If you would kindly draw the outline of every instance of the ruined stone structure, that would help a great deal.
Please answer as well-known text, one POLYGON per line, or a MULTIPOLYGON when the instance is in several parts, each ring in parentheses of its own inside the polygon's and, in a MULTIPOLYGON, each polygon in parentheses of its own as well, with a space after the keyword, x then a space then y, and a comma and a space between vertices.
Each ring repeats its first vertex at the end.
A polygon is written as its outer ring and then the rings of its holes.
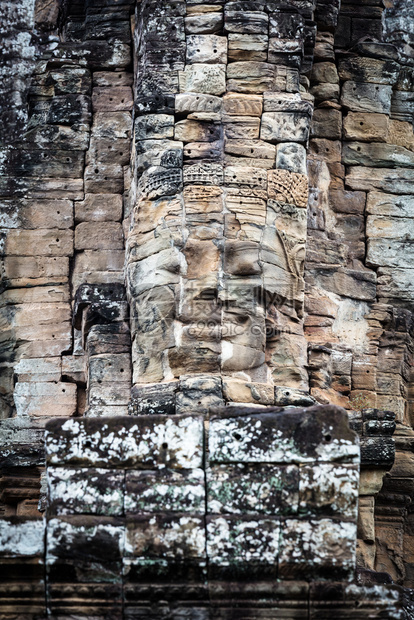
POLYGON ((6 620, 89 619, 201 620, 414 618, 413 246, 414 230, 414 7, 409 0, 4 0, 0 5, 2 39, 0 163, 1 333, 0 386, 0 617, 6 620))

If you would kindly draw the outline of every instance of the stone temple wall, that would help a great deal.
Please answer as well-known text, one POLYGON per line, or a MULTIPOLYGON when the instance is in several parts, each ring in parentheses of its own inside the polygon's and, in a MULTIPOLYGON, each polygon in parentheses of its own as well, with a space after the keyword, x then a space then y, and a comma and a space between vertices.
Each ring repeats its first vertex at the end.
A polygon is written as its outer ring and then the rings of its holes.
POLYGON ((1 4, 0 261, 0 559, 0 617, 8 618, 218 618, 411 618, 414 586, 412 335, 414 203, 414 10, 410 0, 250 0, 29 0, 19 3, 6 0, 1 4))

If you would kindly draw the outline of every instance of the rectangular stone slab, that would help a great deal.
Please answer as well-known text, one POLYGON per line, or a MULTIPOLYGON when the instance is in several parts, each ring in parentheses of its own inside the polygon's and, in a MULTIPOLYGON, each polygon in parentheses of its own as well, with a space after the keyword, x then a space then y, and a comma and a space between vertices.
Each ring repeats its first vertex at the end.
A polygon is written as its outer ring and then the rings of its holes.
POLYGON ((53 420, 47 424, 46 443, 47 461, 54 465, 71 465, 95 467, 116 467, 146 469, 161 469, 167 466, 176 469, 190 469, 201 467, 202 462, 203 428, 202 418, 193 416, 175 416, 171 419, 161 415, 131 417, 70 419, 65 421, 53 420))
POLYGON ((366 211, 368 215, 385 216, 388 218, 412 218, 414 215, 414 197, 411 195, 397 195, 371 191, 368 194, 367 198, 366 211))
POLYGON ((299 468, 299 514, 309 516, 334 516, 356 520, 358 511, 359 465, 321 464, 314 465, 306 465, 299 468))
POLYGON ((394 91, 391 103, 391 113, 393 118, 401 121, 412 122, 412 110, 414 95, 412 92, 394 91))
POLYGON ((207 470, 207 489, 208 493, 207 508, 209 513, 246 515, 250 513, 272 515, 296 514, 298 509, 299 493, 299 470, 297 466, 253 465, 227 465, 215 465, 207 470))
POLYGON ((1 200, 0 207, 0 219, 4 228, 30 229, 46 229, 50 228, 63 229, 71 228, 73 225, 73 203, 68 200, 1 200))
POLYGON ((387 216, 367 216, 366 233, 369 238, 392 239, 399 239, 403 238, 407 241, 412 241, 414 236, 414 217, 407 218, 399 217, 395 218, 387 216))
POLYGON ((32 556, 43 555, 45 523, 43 519, 34 519, 23 517, 9 517, 0 519, 0 557, 11 557, 22 556, 27 557, 32 556))
MULTIPOLYGON (((73 252, 73 230, 48 229, 28 230, 6 229, 5 243, 4 248, 0 247, 0 251, 4 249, 4 254, 8 256, 34 256, 38 257, 49 256, 57 257, 66 256, 72 256, 73 252)), ((32 258, 33 262, 37 259, 32 258)))
POLYGON ((237 92, 251 94, 259 94, 273 89, 276 74, 274 65, 264 62, 258 62, 250 61, 248 62, 235 62, 228 64, 227 75, 227 90, 237 92))
POLYGON ((107 583, 121 583, 121 564, 124 551, 125 529, 124 522, 121 518, 88 516, 83 515, 54 518, 48 521, 47 532, 46 567, 50 582, 86 583, 90 582, 107 583))
POLYGON ((278 408, 268 408, 266 413, 258 413, 257 409, 236 406, 213 410, 217 413, 210 419, 209 440, 210 463, 285 463, 328 462, 346 460, 350 462, 359 462, 359 448, 355 433, 349 430, 347 415, 341 408, 334 406, 317 406, 304 409, 285 410, 278 408))
POLYGON ((343 121, 344 138, 354 140, 359 140, 369 142, 386 142, 389 128, 389 119, 386 114, 349 112, 343 121))
POLYGON ((360 165, 385 168, 383 167, 414 167, 414 153, 404 147, 393 145, 378 143, 348 142, 343 145, 342 162, 347 165, 360 165))
POLYGON ((84 468, 76 469, 60 467, 48 467, 47 474, 47 481, 49 493, 48 500, 48 515, 88 514, 108 516, 122 516, 124 499, 124 474, 120 471, 104 469, 84 468))
POLYGON ((187 63, 227 64, 227 37, 212 35, 191 35, 186 37, 187 51, 187 63))
POLYGON ((356 166, 349 167, 349 174, 347 174, 345 182, 352 189, 369 191, 376 190, 380 190, 397 194, 411 194, 414 190, 414 171, 410 169, 380 168, 356 166))
POLYGON ((384 113, 389 115, 391 104, 392 87, 388 85, 381 85, 347 81, 343 84, 341 98, 341 103, 344 107, 356 112, 384 113))
POLYGON ((17 383, 14 395, 14 399, 18 415, 43 416, 64 416, 68 417, 74 414, 76 410, 76 400, 77 388, 76 384, 66 383, 61 382, 57 383, 44 381, 46 382, 25 382, 17 383))
POLYGON ((181 514, 158 513, 160 514, 134 516, 127 519, 125 547, 125 556, 139 558, 143 565, 149 560, 157 560, 161 565, 164 559, 169 562, 201 561, 205 561, 205 533, 204 518, 192 515, 181 514))
POLYGON ((275 578, 277 574, 277 561, 279 549, 280 523, 278 519, 267 519, 251 517, 229 516, 207 517, 207 554, 209 562, 209 573, 212 578, 221 578, 238 577, 242 574, 248 574, 253 575, 256 571, 262 578, 266 576, 275 578))
MULTIPOLYGON (((62 372, 62 361, 60 357, 41 357, 37 358, 22 358, 14 368, 14 372, 18 377, 19 382, 56 382, 60 380, 62 372)), ((35 291, 40 288, 45 288, 43 287, 38 287, 27 290, 31 291, 35 291)), ((18 291, 18 289, 14 289, 14 291, 18 291)), ((25 303, 31 303, 29 301, 25 303)))
POLYGON ((181 93, 176 95, 175 100, 175 112, 180 113, 208 112, 215 113, 221 111, 222 103, 222 99, 218 97, 201 93, 181 93))
POLYGON ((357 82, 365 82, 379 84, 394 84, 397 78, 400 69, 398 63, 391 60, 382 60, 365 57, 351 57, 340 61, 339 66, 339 76, 341 80, 353 80, 357 82))
POLYGON ((368 240, 367 249, 367 265, 372 266, 395 267, 399 268, 412 264, 414 257, 413 245, 411 241, 399 240, 388 238, 373 238, 368 240))
POLYGON ((195 469, 190 471, 179 472, 165 469, 160 471, 130 471, 126 473, 125 509, 126 515, 147 512, 188 512, 194 514, 204 514, 205 508, 205 496, 204 473, 203 469, 195 469))
POLYGON ((27 417, 21 418, 15 417, 0 421, 0 460, 3 468, 10 467, 25 467, 37 465, 41 467, 44 463, 44 430, 40 423, 31 422, 27 417))
POLYGON ((252 34, 229 33, 228 38, 228 61, 264 61, 267 59, 268 41, 268 35, 252 34))
POLYGON ((202 63, 195 63, 191 65, 187 65, 184 71, 179 71, 179 78, 180 92, 182 93, 190 91, 195 92, 199 92, 218 96, 224 93, 226 89, 226 71, 224 65, 213 65, 202 63))
POLYGON ((310 118, 312 117, 313 107, 311 102, 300 98, 302 97, 297 93, 289 93, 268 91, 263 94, 264 112, 281 112, 302 115, 306 115, 310 118))
POLYGON ((281 142, 285 141, 292 142, 297 142, 307 141, 309 134, 309 119, 307 115, 294 112, 265 112, 262 116, 262 123, 260 139, 271 142, 281 142))
POLYGON ((55 559, 61 559, 82 560, 88 558, 92 560, 106 562, 117 561, 122 557, 124 549, 124 533, 125 525, 123 519, 81 515, 49 519, 47 530, 48 534, 47 541, 47 561, 51 562, 55 559))
POLYGON ((27 286, 27 284, 37 285, 48 284, 52 281, 57 284, 62 284, 67 283, 69 271, 69 261, 67 257, 63 257, 29 256, 9 256, 2 259, 2 268, 4 271, 4 277, 9 280, 11 286, 27 286))
MULTIPOLYGON (((262 34, 267 33, 268 25, 268 17, 266 13, 259 10, 236 10, 232 9, 232 7, 226 7, 225 12, 225 28, 227 32, 246 34, 262 34)), ((241 3, 233 3, 233 6, 239 4, 241 3)))
POLYGON ((411 302, 414 300, 414 269, 394 269, 380 268, 378 271, 378 291, 379 297, 386 298, 391 298, 403 300, 407 300, 411 302))
POLYGON ((393 438, 391 437, 381 435, 374 437, 365 437, 361 438, 361 464, 366 467, 375 468, 385 468, 392 467, 395 457, 395 443, 393 438))
POLYGON ((55 56, 64 61, 77 60, 87 54, 88 67, 101 70, 106 69, 124 68, 130 64, 130 46, 123 43, 119 43, 115 46, 107 41, 92 40, 79 43, 67 42, 61 43, 55 51, 55 56))
POLYGON ((321 579, 352 580, 355 568, 355 558, 356 524, 328 519, 312 520, 303 520, 290 519, 281 524, 281 533, 278 572, 278 578, 283 579, 321 579))
POLYGON ((133 415, 141 415, 145 414, 149 415, 156 414, 174 415, 176 404, 176 393, 178 389, 178 382, 172 382, 161 384, 157 383, 151 384, 139 384, 134 386, 131 391, 132 398, 130 407, 133 415))

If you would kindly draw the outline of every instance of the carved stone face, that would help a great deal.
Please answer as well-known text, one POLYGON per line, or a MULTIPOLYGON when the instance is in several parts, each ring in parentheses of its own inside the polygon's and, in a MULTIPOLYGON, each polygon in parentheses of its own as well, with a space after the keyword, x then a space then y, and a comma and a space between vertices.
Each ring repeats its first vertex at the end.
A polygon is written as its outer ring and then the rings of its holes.
MULTIPOLYGON (((156 196, 157 192, 168 191, 170 180, 162 169, 144 172, 143 195, 138 197, 129 245, 128 275, 133 317, 135 383, 142 383, 170 380, 186 374, 211 373, 264 383, 271 381, 273 344, 286 330, 286 322, 299 322, 302 315, 303 297, 303 266, 305 246, 306 209, 267 198, 267 192, 253 182, 242 189, 236 185, 202 185, 212 173, 212 181, 218 182, 216 170, 192 165, 190 179, 194 181, 172 197, 156 196), (162 175, 159 190, 153 180, 150 190, 144 176, 154 172, 162 175)), ((260 183, 267 182, 267 171, 261 171, 260 183)))
MULTIPOLYGON (((185 37, 185 63, 174 88, 164 90, 177 94, 163 99, 165 110, 154 113, 142 113, 135 121, 136 159, 136 200, 127 252, 127 276, 133 323, 134 384, 167 381, 189 374, 212 374, 269 384, 279 379, 280 368, 305 367, 301 356, 286 345, 283 355, 275 353, 285 334, 302 334, 303 296, 303 271, 308 193, 305 144, 308 138, 312 104, 299 94, 298 73, 272 64, 261 67, 262 74, 250 63, 228 63, 228 41, 225 36, 199 35, 185 37)), ((304 386, 300 370, 299 378, 281 385, 304 386)), ((289 33, 294 24, 286 25, 289 33)))

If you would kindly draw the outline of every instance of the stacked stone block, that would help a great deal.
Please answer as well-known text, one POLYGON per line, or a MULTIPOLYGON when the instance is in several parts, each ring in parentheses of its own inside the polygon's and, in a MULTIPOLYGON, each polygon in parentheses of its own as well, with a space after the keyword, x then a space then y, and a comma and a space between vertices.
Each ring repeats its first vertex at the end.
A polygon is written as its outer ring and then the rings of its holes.
POLYGON ((0 520, 0 572, 1 576, 0 595, 0 613, 5 618, 12 618, 18 615, 34 617, 44 617, 46 610, 46 593, 44 557, 45 539, 45 522, 30 516, 13 516, 0 520))
POLYGON ((334 407, 316 407, 305 410, 261 409, 235 406, 214 411, 208 417, 191 414, 174 416, 144 415, 135 417, 55 421, 48 424, 46 443, 48 470, 48 497, 46 567, 49 605, 53 614, 85 613, 123 617, 169 617, 168 613, 190 613, 191 617, 229 617, 229 597, 233 607, 235 595, 228 588, 238 582, 240 614, 250 614, 251 598, 261 591, 272 618, 291 607, 297 617, 309 619, 308 602, 317 609, 326 595, 322 580, 338 580, 338 587, 347 590, 346 582, 352 581, 355 567, 355 540, 359 469, 359 449, 355 435, 347 427, 346 413, 334 407))
MULTIPOLYGON (((407 99, 411 69, 402 65, 397 47, 381 41, 381 2, 358 9, 351 3, 344 3, 341 10, 335 41, 329 32, 318 33, 310 91, 315 97, 316 106, 311 131, 310 168, 315 190, 311 189, 310 212, 306 274, 308 293, 305 297, 307 338, 312 344, 310 362, 314 367, 311 380, 312 393, 320 400, 324 398, 350 408, 361 400, 369 406, 393 410, 402 424, 409 424, 410 406, 403 403, 408 397, 410 373, 402 369, 411 356, 402 335, 394 345, 401 350, 385 353, 386 331, 396 330, 391 325, 409 320, 405 310, 410 303, 410 266, 401 258, 407 255, 394 231, 409 242, 412 219, 408 211, 412 149, 409 104, 392 103, 407 99), (325 376, 318 375, 317 349, 326 344, 325 376), (400 365, 390 368, 384 359, 385 355, 400 357, 400 365), (366 38, 376 33, 376 42, 362 40, 353 48, 364 26, 366 38), (323 253, 313 246, 323 241, 328 251, 323 253), (347 325, 359 319, 359 329, 348 330, 347 325), (351 54, 342 58, 340 54, 351 47, 351 54), (397 252, 399 258, 390 259, 391 252, 397 252)), ((384 26, 388 37, 392 40, 392 16, 385 12, 384 26)))
POLYGON ((335 38, 329 31, 318 31, 310 92, 316 97, 309 153, 309 166, 311 182, 307 248, 305 310, 305 334, 310 343, 309 362, 311 394, 320 402, 335 402, 355 411, 368 421, 360 425, 364 443, 367 432, 375 448, 363 466, 361 485, 359 562, 362 566, 391 574, 393 578, 411 583, 409 553, 411 543, 409 520, 411 460, 406 450, 411 443, 411 349, 410 272, 409 252, 412 218, 409 210, 412 160, 412 111, 410 107, 410 77, 412 70, 402 52, 392 45, 407 27, 397 20, 392 9, 384 12, 380 2, 361 7, 346 1, 341 7, 335 38), (384 468, 388 432, 392 434, 393 414, 397 417, 396 444, 400 445, 397 465, 386 475, 382 493, 382 478, 392 462, 384 468), (381 410, 372 417, 372 406, 381 410), (390 548, 400 549, 393 558, 390 548), (396 22, 402 30, 397 33, 396 22))
MULTIPOLYGON (((35 36, 26 31, 32 46, 22 51, 24 58, 19 66, 22 111, 12 104, 21 117, 15 129, 25 126, 12 140, 13 124, 2 133, 1 241, 2 289, 0 306, 2 336, 1 383, 1 419, 17 416, 5 429, 5 451, 12 435, 13 441, 33 430, 33 438, 49 417, 81 415, 89 405, 88 358, 83 349, 80 334, 72 324, 74 293, 83 282, 123 284, 123 199, 127 200, 132 98, 132 74, 127 71, 131 62, 130 43, 130 2, 107 12, 99 2, 81 6, 67 6, 66 22, 60 41, 57 32, 58 4, 53 2, 46 6, 38 2, 35 10, 27 3, 25 18, 21 9, 5 6, 5 24, 14 24, 14 29, 35 28, 35 36), (25 125, 23 108, 27 113, 25 125)), ((19 446, 14 464, 19 468, 36 464, 36 469, 16 469, 5 477, 1 512, 7 514, 37 514, 42 457, 29 454, 25 463, 19 446)), ((101 393, 95 384, 91 401, 109 407, 120 402, 111 395, 101 393)), ((129 358, 122 378, 130 391, 129 358)), ((122 402, 126 406, 129 397, 124 393, 122 402)), ((125 353, 130 356, 128 343, 125 353)))
POLYGON ((82 347, 85 352, 86 364, 86 383, 85 416, 122 415, 127 413, 127 407, 130 401, 131 382, 130 337, 128 318, 128 306, 123 285, 118 283, 102 284, 82 284, 77 290, 74 307, 74 326, 79 332, 82 347))

